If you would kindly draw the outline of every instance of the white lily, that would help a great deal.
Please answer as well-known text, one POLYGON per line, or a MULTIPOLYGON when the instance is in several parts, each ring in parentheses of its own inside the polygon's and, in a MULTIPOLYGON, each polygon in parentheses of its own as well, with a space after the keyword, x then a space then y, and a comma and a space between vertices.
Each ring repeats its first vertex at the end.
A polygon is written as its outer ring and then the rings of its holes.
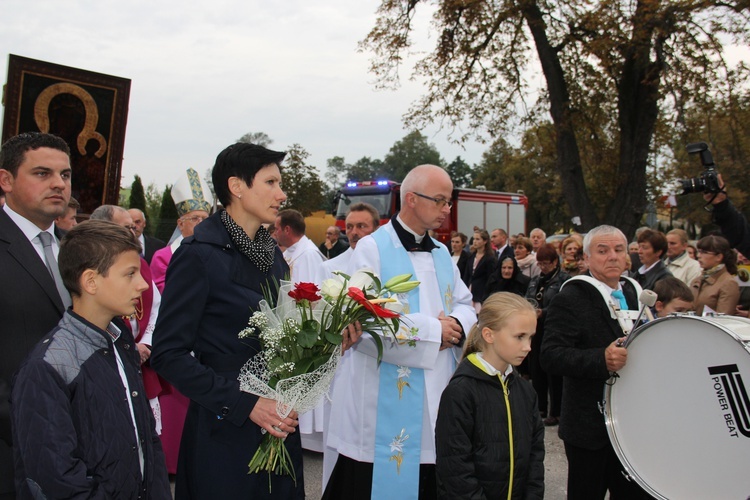
POLYGON ((371 274, 375 274, 375 271, 369 268, 364 268, 357 271, 352 275, 350 281, 349 279, 348 287, 355 287, 361 289, 366 292, 373 287, 374 283, 373 279, 371 274))

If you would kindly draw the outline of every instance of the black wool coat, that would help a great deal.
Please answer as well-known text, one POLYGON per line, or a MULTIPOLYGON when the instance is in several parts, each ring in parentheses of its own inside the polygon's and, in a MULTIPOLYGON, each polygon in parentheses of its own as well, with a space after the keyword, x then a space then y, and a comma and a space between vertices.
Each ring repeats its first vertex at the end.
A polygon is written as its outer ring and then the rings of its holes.
MULTIPOLYGON (((504 499, 508 497, 510 466, 508 423, 508 414, 502 386, 497 376, 490 376, 464 358, 441 397, 436 426, 436 472, 438 484, 438 499, 504 499)), ((544 495, 544 427, 538 410, 537 395, 529 382, 517 376, 514 371, 507 379, 513 431, 514 455, 514 471, 512 499, 542 499, 544 495)))

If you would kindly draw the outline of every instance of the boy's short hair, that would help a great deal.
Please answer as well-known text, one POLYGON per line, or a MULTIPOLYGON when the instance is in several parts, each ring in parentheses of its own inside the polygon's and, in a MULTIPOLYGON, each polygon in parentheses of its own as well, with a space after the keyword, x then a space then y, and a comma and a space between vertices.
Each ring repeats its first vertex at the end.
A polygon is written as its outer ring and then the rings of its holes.
POLYGON ((661 302, 665 305, 676 299, 678 299, 692 303, 694 300, 694 295, 690 288, 681 280, 672 276, 668 276, 661 279, 655 283, 653 290, 657 295, 657 300, 661 302))
POLYGON ((130 251, 140 252, 140 245, 133 233, 124 227, 109 221, 101 220, 88 220, 72 228, 61 241, 58 262, 59 270, 65 286, 72 295, 81 297, 80 278, 85 270, 93 269, 103 276, 107 276, 109 270, 118 256, 125 252, 130 251))

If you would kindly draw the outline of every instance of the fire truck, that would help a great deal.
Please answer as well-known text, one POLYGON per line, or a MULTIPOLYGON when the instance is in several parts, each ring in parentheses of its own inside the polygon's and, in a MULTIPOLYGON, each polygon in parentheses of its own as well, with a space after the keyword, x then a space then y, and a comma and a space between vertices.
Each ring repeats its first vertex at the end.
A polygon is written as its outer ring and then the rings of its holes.
MULTIPOLYGON (((450 235, 452 231, 459 231, 471 237, 475 226, 491 231, 496 228, 505 229, 509 234, 526 233, 526 212, 528 205, 528 199, 524 194, 490 191, 479 189, 455 188, 452 193, 453 206, 450 215, 436 231, 437 239, 449 247, 450 235)), ((384 224, 400 210, 400 183, 388 180, 372 180, 374 181, 349 182, 338 191, 336 198, 335 222, 344 232, 345 226, 345 218, 352 203, 365 202, 375 207, 380 214, 380 223, 384 224)))

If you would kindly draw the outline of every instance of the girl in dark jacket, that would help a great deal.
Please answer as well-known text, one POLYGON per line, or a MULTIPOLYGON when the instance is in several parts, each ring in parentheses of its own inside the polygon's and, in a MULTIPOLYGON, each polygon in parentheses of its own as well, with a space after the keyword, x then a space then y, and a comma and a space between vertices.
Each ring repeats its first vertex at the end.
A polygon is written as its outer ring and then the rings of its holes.
POLYGON ((513 370, 531 350, 531 340, 536 328, 536 311, 524 298, 510 293, 495 293, 484 302, 476 324, 470 331, 465 347, 465 356, 442 395, 436 423, 436 468, 438 497, 444 499, 540 499, 544 497, 544 429, 538 410, 536 393, 529 382, 516 375, 513 370))

